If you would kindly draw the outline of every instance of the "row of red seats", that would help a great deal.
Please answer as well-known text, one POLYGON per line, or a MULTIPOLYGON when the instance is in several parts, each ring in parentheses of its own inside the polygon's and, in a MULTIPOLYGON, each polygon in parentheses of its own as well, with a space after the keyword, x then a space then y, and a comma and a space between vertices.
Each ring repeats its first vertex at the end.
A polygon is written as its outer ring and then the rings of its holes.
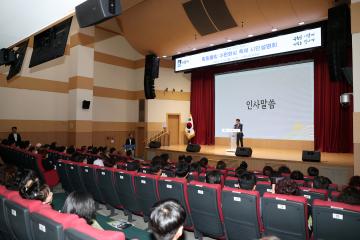
POLYGON ((7 239, 28 240, 50 239, 53 240, 71 240, 75 239, 80 240, 93 239, 100 240, 125 240, 125 236, 122 232, 98 230, 88 225, 84 219, 80 219, 77 215, 60 213, 54 210, 48 205, 43 204, 39 201, 33 200, 28 200, 21 198, 17 191, 8 191, 4 186, 0 185, 0 229, 1 235, 7 239))
POLYGON ((14 165, 22 169, 31 169, 35 171, 38 175, 45 183, 51 187, 55 186, 59 183, 59 179, 57 173, 54 169, 48 171, 44 169, 42 164, 43 158, 41 155, 32 153, 18 148, 17 147, 7 146, 0 143, 0 153, 2 158, 5 163, 14 165))
MULTIPOLYGON (((134 213, 143 215, 146 222, 149 218, 150 210, 155 202, 170 198, 178 200, 186 210, 187 216, 185 223, 185 229, 194 230, 196 236, 206 235, 215 238, 238 239, 254 239, 266 235, 274 235, 284 239, 310 239, 308 228, 308 201, 306 197, 300 196, 293 196, 265 193, 261 199, 261 213, 260 209, 260 194, 256 191, 248 191, 215 184, 210 184, 192 180, 189 184, 186 179, 163 177, 111 168, 106 168, 80 163, 75 163, 63 160, 59 160, 57 168, 61 181, 66 191, 80 190, 92 193, 96 200, 124 210, 126 214, 134 213)), ((360 208, 345 204, 315 199, 312 206, 314 232, 313 235, 314 239, 360 239, 360 232, 353 227, 359 222, 360 214, 360 208)))

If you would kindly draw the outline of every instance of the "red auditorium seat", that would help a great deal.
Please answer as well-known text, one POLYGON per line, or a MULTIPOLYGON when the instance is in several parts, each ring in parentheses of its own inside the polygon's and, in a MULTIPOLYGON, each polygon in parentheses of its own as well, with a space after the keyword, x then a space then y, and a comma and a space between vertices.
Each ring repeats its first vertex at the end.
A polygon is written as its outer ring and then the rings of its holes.
POLYGON ((296 183, 299 187, 303 187, 305 185, 305 181, 303 180, 294 180, 295 183, 296 181, 296 183))
POLYGON ((340 239, 360 239, 360 233, 359 229, 360 225, 360 206, 351 205, 342 203, 335 202, 331 202, 319 200, 314 200, 312 208, 313 216, 313 238, 316 239, 337 240, 340 239))
POLYGON ((222 191, 222 209, 224 217, 224 222, 226 231, 226 235, 227 239, 231 240, 246 239, 257 239, 261 237, 262 226, 260 208, 260 196, 259 192, 255 191, 250 191, 239 189, 232 188, 228 187, 224 187, 222 191))
POLYGON ((306 198, 308 199, 308 203, 311 205, 315 199, 326 200, 327 200, 328 195, 328 191, 323 189, 317 189, 304 187, 300 187, 300 194, 306 198))
POLYGON ((96 169, 101 168, 101 167, 89 164, 79 164, 81 172, 82 180, 88 192, 92 195, 94 199, 98 202, 104 203, 105 202, 102 196, 99 188, 96 173, 95 175, 96 169))
POLYGON ((335 203, 338 199, 338 197, 339 197, 341 192, 337 191, 333 191, 331 192, 329 198, 330 196, 331 201, 335 201, 335 203))
POLYGON ((134 180, 137 198, 142 212, 144 216, 144 220, 146 223, 149 219, 151 209, 156 202, 159 201, 157 185, 157 181, 160 177, 158 176, 153 175, 140 173, 134 176, 134 180))
POLYGON ((191 229, 194 227, 193 226, 190 214, 190 209, 188 201, 187 192, 187 180, 183 178, 173 178, 161 177, 158 181, 158 188, 160 200, 170 199, 174 199, 178 200, 181 205, 183 206, 186 212, 186 220, 184 226, 187 229, 191 229))
POLYGON ((261 197, 267 192, 272 193, 272 186, 271 182, 265 181, 260 181, 256 183, 255 190, 259 192, 261 197))
POLYGON ((198 181, 201 182, 206 182, 206 173, 203 172, 199 174, 198 177, 198 181))
POLYGON ((66 192, 71 193, 74 189, 72 186, 66 170, 67 168, 66 164, 71 164, 71 161, 59 159, 56 165, 56 170, 60 179, 60 180, 62 187, 66 192))
MULTIPOLYGON (((106 203, 113 207, 118 209, 122 208, 122 203, 121 203, 115 187, 114 178, 114 174, 112 173, 116 170, 114 168, 110 168, 102 167, 96 169, 96 174, 99 188, 102 196, 105 202, 106 203)), ((113 211, 112 214, 114 213, 113 211)))
POLYGON ((198 172, 190 172, 187 178, 188 181, 198 181, 199 176, 198 172))
POLYGON ((30 224, 30 213, 31 213, 42 208, 50 208, 50 206, 42 204, 41 201, 30 200, 24 199, 17 195, 15 195, 6 200, 5 203, 6 212, 10 230, 14 237, 18 240, 24 240, 33 239, 32 236, 30 224))
POLYGON ((227 176, 224 183, 224 186, 235 188, 239 188, 239 181, 237 177, 229 176, 227 176))
POLYGON ((42 208, 32 212, 30 218, 32 234, 33 234, 33 239, 40 240, 64 240, 64 230, 70 227, 80 220, 78 216, 74 214, 66 214, 58 212, 50 208, 42 208))
POLYGON ((65 164, 66 168, 67 175, 69 179, 69 181, 75 191, 86 192, 86 188, 83 182, 81 174, 81 170, 79 166, 80 165, 84 164, 82 163, 71 162, 67 164, 65 164))
POLYGON ((96 229, 87 224, 84 220, 81 219, 78 223, 73 225, 65 230, 65 240, 90 240, 88 239, 95 240, 125 240, 125 236, 124 233, 117 231, 107 231, 96 229))
POLYGON ((256 174, 256 177, 257 181, 269 181, 270 183, 270 178, 269 177, 264 175, 256 174))
POLYGON ((191 181, 188 187, 188 197, 190 208, 190 210, 194 226, 195 234, 196 237, 201 237, 202 235, 206 235, 215 238, 225 238, 225 233, 223 225, 224 220, 221 205, 221 184, 209 184, 201 182, 195 181, 191 181))
POLYGON ((138 175, 137 174, 136 172, 116 169, 115 168, 114 173, 115 187, 121 203, 122 203, 124 211, 125 214, 128 215, 128 220, 132 222, 132 213, 137 213, 137 214, 141 213, 141 209, 137 198, 134 181, 134 176, 138 175))
POLYGON ((6 199, 8 199, 14 196, 18 196, 19 195, 18 191, 11 191, 7 190, 4 186, 0 185, 0 234, 4 236, 6 238, 10 238, 10 230, 8 226, 7 213, 6 215, 5 203, 6 199))
POLYGON ((262 204, 262 212, 264 228, 264 232, 265 236, 276 236, 281 239, 292 240, 300 240, 309 239, 308 225, 308 212, 307 199, 302 196, 292 196, 288 195, 278 194, 265 193, 262 199, 261 206, 262 204))

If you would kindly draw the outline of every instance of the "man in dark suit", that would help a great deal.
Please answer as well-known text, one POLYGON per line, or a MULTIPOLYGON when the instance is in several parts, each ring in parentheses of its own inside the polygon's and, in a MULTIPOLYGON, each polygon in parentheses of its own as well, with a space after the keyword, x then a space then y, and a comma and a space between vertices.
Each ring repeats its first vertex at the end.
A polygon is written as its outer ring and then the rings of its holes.
POLYGON ((125 145, 135 145, 135 139, 132 134, 131 132, 126 140, 125 145))
POLYGON ((240 123, 240 119, 236 119, 236 122, 234 126, 234 129, 240 129, 240 132, 237 133, 236 143, 238 148, 239 146, 239 141, 241 145, 242 148, 243 146, 243 135, 244 137, 243 130, 243 124, 240 123))
POLYGON ((9 133, 8 140, 10 144, 15 144, 17 147, 21 142, 21 137, 19 133, 17 131, 17 127, 12 127, 12 131, 10 134, 9 133))

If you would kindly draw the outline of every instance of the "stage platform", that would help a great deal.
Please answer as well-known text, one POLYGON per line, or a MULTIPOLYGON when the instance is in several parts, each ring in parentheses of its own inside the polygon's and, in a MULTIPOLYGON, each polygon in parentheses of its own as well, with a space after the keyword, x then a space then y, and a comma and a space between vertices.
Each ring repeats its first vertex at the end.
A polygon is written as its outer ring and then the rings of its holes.
POLYGON ((208 145, 201 146, 201 151, 197 153, 186 152, 186 145, 173 145, 169 146, 163 146, 158 149, 146 148, 146 159, 151 159, 153 156, 168 152, 172 161, 177 161, 179 155, 191 155, 195 161, 199 160, 202 157, 207 157, 209 160, 209 164, 215 166, 218 160, 223 160, 226 162, 228 167, 238 167, 241 161, 245 160, 248 164, 250 170, 261 170, 264 166, 269 165, 276 169, 282 165, 286 165, 293 170, 299 170, 306 174, 307 169, 310 165, 316 167, 320 170, 320 174, 328 177, 335 183, 342 184, 346 184, 348 180, 353 174, 353 169, 354 165, 353 160, 353 154, 343 153, 321 153, 321 163, 303 162, 302 159, 302 151, 298 150, 290 149, 262 148, 252 148, 253 152, 251 157, 237 157, 234 152, 227 152, 228 146, 218 145, 206 146, 208 145))

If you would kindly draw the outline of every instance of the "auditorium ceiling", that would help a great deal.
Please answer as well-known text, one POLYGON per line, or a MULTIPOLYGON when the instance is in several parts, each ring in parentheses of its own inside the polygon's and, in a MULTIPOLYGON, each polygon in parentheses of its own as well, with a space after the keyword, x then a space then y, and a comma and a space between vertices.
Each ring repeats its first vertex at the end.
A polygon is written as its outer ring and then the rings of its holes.
MULTIPOLYGON (((123 13, 115 19, 104 23, 100 26, 119 32, 124 35, 133 47, 143 54, 153 52, 160 56, 169 56, 202 48, 227 42, 246 38, 271 32, 274 29, 281 30, 297 26, 302 22, 307 24, 323 20, 327 18, 327 9, 333 6, 333 0, 191 0, 196 1, 204 7, 206 14, 215 28, 215 32, 207 34, 203 34, 197 30, 184 9, 183 4, 186 5, 189 0, 122 0, 123 13), (231 27, 222 31, 214 20, 220 20, 228 18, 233 21, 231 27), (222 3, 227 9, 228 16, 220 15, 220 11, 214 11, 214 5, 222 3), (211 8, 206 8, 208 4, 211 8)), ((219 4, 217 9, 223 9, 219 4)), ((199 9, 199 16, 203 10, 199 9)), ((195 8, 195 19, 196 17, 197 10, 195 8)))

